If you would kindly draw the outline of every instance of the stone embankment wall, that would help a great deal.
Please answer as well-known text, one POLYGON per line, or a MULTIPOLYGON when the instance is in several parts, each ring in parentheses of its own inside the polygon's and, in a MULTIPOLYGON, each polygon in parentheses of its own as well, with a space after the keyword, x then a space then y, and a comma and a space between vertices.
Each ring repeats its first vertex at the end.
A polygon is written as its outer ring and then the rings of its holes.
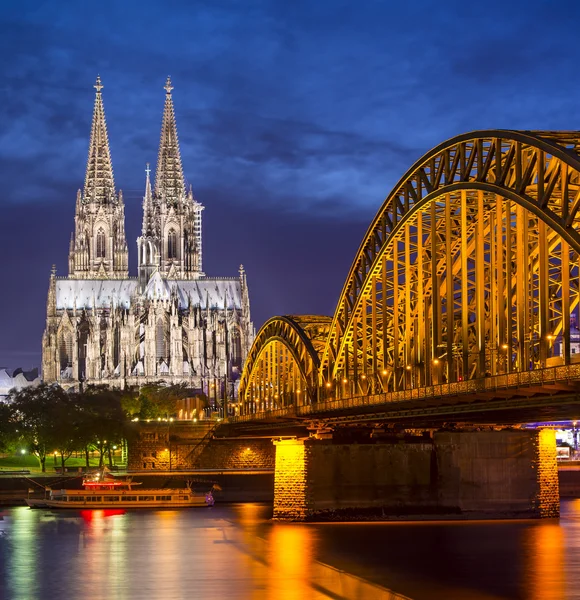
POLYGON ((426 514, 457 514, 467 516, 523 516, 548 517, 557 516, 559 511, 558 480, 554 433, 548 430, 538 431, 505 430, 491 431, 436 432, 431 443, 333 444, 331 440, 298 440, 278 442, 276 446, 276 464, 274 498, 274 517, 280 519, 337 519, 426 514))
POLYGON ((220 439, 215 424, 210 422, 189 423, 173 422, 162 422, 140 424, 134 437, 129 444, 128 461, 128 469, 132 471, 172 471, 198 469, 231 470, 274 469, 275 451, 272 441, 268 438, 232 439, 220 439))

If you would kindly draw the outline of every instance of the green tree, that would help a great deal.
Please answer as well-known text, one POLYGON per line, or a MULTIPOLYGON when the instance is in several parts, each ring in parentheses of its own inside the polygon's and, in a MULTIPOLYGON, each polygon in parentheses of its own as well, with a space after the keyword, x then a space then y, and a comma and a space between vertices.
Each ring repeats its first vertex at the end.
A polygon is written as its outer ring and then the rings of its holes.
POLYGON ((0 452, 8 452, 13 450, 18 439, 18 434, 17 425, 15 421, 15 416, 13 408, 10 404, 0 402, 0 452))
POLYGON ((89 453, 91 448, 96 448, 100 454, 99 467, 103 467, 105 454, 107 455, 109 466, 112 467, 112 446, 121 445, 130 432, 126 415, 123 409, 122 399, 124 395, 122 392, 102 386, 90 386, 79 396, 82 417, 81 431, 82 447, 84 448, 87 468, 89 464, 89 453))
POLYGON ((19 439, 39 461, 42 471, 46 471, 46 455, 55 450, 61 451, 62 460, 62 467, 78 443, 78 412, 76 408, 76 397, 69 394, 56 384, 42 384, 36 387, 29 387, 16 391, 12 391, 9 398, 19 439))
POLYGON ((164 418, 175 417, 177 410, 177 401, 187 396, 187 389, 184 384, 172 385, 166 385, 160 382, 151 384, 141 387, 139 395, 141 406, 140 418, 147 419, 164 418))

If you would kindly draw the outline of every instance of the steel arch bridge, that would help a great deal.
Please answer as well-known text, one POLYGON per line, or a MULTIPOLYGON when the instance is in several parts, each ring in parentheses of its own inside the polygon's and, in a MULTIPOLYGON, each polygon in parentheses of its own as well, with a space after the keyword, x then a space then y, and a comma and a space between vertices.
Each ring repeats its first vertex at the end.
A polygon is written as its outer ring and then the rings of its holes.
MULTIPOLYGON (((573 334, 580 287, 580 132, 553 132, 492 130, 469 133, 450 139, 427 153, 409 169, 386 199, 366 233, 349 272, 331 322, 325 325, 326 340, 306 352, 301 349, 302 337, 286 338, 287 354, 266 351, 281 335, 269 334, 277 318, 270 320, 259 332, 245 367, 240 389, 242 413, 256 410, 255 384, 259 379, 263 388, 277 389, 289 354, 308 385, 308 393, 296 399, 296 405, 310 405, 327 400, 393 394, 389 401, 407 397, 399 393, 461 383, 468 390, 470 382, 573 365, 580 356, 580 340, 573 334)), ((277 406, 262 395, 258 403, 261 412, 277 406)))
POLYGON ((327 341, 331 317, 310 315, 308 316, 287 316, 275 317, 266 322, 257 334, 245 363, 240 382, 240 396, 243 400, 245 413, 255 414, 267 410, 283 408, 296 405, 310 404, 316 401, 320 360, 319 355, 327 341))

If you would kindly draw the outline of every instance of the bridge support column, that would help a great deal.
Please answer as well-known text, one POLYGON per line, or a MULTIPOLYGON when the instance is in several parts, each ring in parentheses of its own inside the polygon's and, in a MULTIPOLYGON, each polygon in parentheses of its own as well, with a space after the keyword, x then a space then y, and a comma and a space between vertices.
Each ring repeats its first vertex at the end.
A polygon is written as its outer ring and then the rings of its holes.
POLYGON ((275 442, 276 448, 274 503, 274 518, 286 520, 336 520, 379 519, 391 516, 458 515, 469 518, 535 517, 542 518, 557 517, 559 513, 559 495, 555 435, 552 430, 503 430, 499 431, 480 431, 436 432, 432 440, 412 443, 333 444, 331 440, 286 440, 275 442))

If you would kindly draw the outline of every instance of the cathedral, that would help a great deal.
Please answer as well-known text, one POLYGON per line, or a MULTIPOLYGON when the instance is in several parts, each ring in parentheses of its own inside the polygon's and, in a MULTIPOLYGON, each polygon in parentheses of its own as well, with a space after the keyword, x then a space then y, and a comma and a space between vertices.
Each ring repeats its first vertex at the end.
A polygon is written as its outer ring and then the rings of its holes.
POLYGON ((69 272, 67 277, 58 277, 53 267, 48 291, 46 327, 42 342, 42 369, 44 382, 57 382, 65 388, 80 389, 83 384, 105 384, 119 388, 162 381, 172 384, 182 383, 208 397, 215 406, 226 395, 231 399, 237 390, 235 385, 254 337, 246 275, 241 265, 237 277, 209 277, 202 271, 202 205, 193 196, 192 190, 186 186, 180 153, 170 78, 165 84, 165 100, 154 186, 151 182, 149 165, 146 170, 141 237, 137 238, 138 277, 129 277, 123 195, 115 187, 102 95, 102 82, 97 78, 94 108, 84 189, 77 192, 74 227, 69 250, 69 272))

